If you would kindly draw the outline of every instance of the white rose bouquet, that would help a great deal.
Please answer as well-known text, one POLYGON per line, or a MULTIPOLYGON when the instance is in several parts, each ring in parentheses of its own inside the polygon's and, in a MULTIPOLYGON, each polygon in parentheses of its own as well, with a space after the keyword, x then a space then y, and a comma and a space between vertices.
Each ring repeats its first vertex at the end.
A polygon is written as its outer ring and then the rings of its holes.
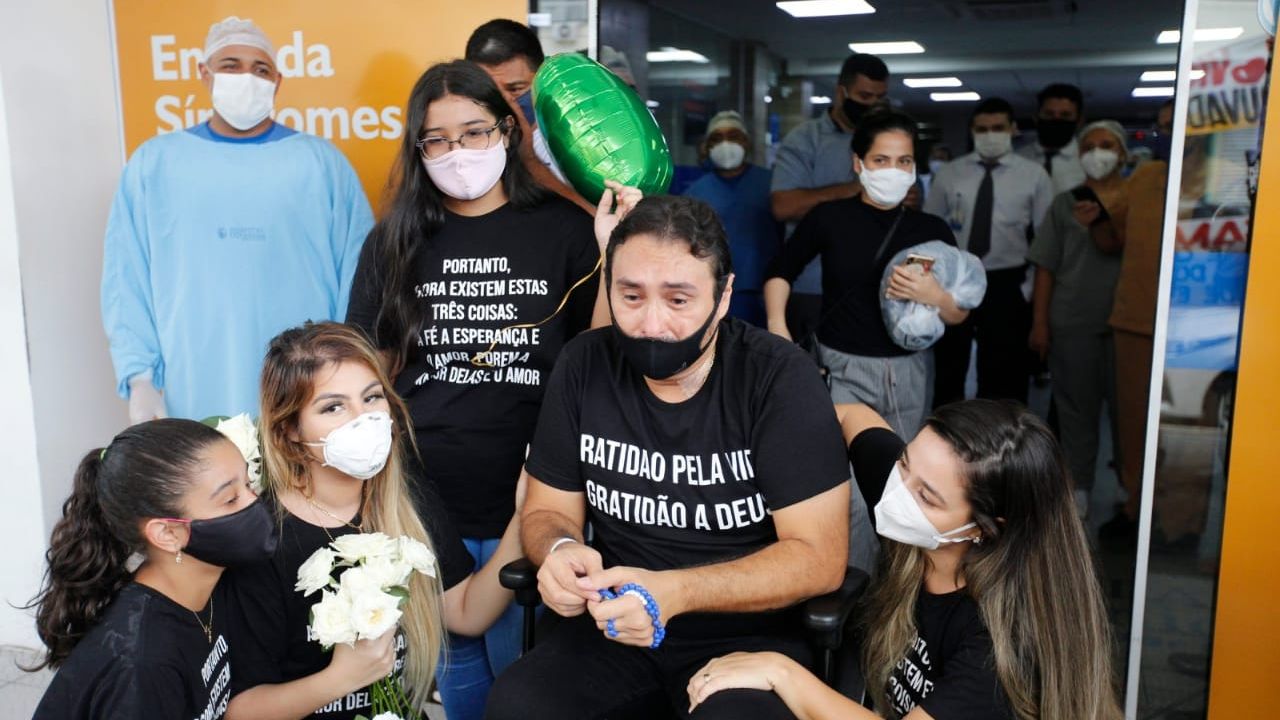
MULTIPOLYGON (((311 608, 311 636, 327 649, 338 643, 351 644, 358 640, 378 638, 396 626, 402 614, 400 608, 409 595, 409 582, 414 571, 436 578, 436 557, 426 545, 410 537, 393 538, 377 532, 341 535, 328 546, 317 550, 299 567, 296 589, 306 597, 320 591, 320 600, 311 608), (340 569, 340 574, 335 580, 334 573, 340 569)), ((400 683, 389 676, 371 686, 372 708, 377 717, 416 717, 400 683)))
POLYGON ((233 417, 217 416, 206 418, 202 423, 212 427, 232 441, 246 461, 252 490, 257 494, 262 493, 262 457, 260 451, 260 441, 258 427, 246 412, 233 417))

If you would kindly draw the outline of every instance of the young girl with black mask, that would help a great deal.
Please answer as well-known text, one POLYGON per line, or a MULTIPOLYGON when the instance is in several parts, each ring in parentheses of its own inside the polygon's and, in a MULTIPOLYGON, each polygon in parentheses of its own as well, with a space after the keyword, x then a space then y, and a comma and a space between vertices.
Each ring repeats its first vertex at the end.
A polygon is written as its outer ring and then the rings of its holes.
POLYGON ((34 715, 48 719, 221 717, 227 707, 232 656, 225 629, 228 601, 216 587, 224 568, 263 562, 275 549, 272 518, 250 489, 246 463, 234 444, 212 428, 190 420, 162 419, 135 425, 117 435, 105 448, 89 451, 77 469, 72 493, 51 536, 44 587, 33 603, 37 610, 37 630, 48 651, 38 667, 59 668, 34 715), (143 559, 136 571, 128 570, 134 553, 143 559))

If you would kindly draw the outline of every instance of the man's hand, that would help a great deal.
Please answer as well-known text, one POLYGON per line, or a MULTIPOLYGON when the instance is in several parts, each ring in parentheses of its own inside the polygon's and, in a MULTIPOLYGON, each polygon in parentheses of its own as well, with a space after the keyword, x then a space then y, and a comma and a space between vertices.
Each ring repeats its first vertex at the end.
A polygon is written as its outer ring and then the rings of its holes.
POLYGON ((565 542, 547 555, 538 572, 538 588, 544 604, 563 617, 572 617, 582 614, 586 609, 588 599, 599 599, 598 591, 582 589, 579 582, 581 578, 603 572, 602 558, 595 549, 578 542, 565 542))
POLYGON ((1029 349, 1036 353, 1039 358, 1042 362, 1046 360, 1049 350, 1051 342, 1051 333, 1047 322, 1038 321, 1033 323, 1029 338, 1028 345, 1029 349))
POLYGON ((578 588, 594 597, 587 602, 587 609, 594 619, 599 630, 607 636, 607 621, 613 619, 617 637, 608 638, 623 644, 647 648, 653 644, 655 627, 641 597, 631 594, 622 595, 613 600, 602 600, 597 591, 604 588, 616 590, 627 583, 634 583, 644 588, 659 606, 659 622, 665 627, 671 617, 679 614, 679 593, 669 580, 671 574, 630 567, 618 566, 578 579, 578 588))
POLYGON ((914 301, 935 307, 939 307, 944 304, 946 292, 937 281, 931 272, 920 273, 921 266, 899 265, 894 268, 885 296, 894 299, 914 301))
POLYGON ((596 210, 594 226, 597 241, 602 257, 611 234, 618 224, 635 206, 643 197, 643 193, 638 188, 624 186, 615 181, 605 180, 606 188, 603 193, 596 210), (617 207, 613 208, 615 193, 617 198, 617 207))

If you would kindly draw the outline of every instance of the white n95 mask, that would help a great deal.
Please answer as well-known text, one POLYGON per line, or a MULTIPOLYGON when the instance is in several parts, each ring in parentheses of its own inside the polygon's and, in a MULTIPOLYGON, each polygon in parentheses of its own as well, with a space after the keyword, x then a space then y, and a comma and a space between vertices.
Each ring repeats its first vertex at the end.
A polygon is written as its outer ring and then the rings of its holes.
POLYGON ((709 157, 711 161, 719 170, 731 170, 740 167, 745 157, 745 147, 735 142, 723 141, 710 148, 709 157))
POLYGON ((1099 180, 1111 174, 1119 164, 1120 156, 1116 151, 1102 148, 1095 148, 1081 155, 1080 160, 1082 167, 1088 176, 1095 180, 1099 180))
POLYGON ((269 116, 273 108, 276 84, 252 73, 228 73, 218 72, 213 74, 212 103, 215 111, 229 124, 235 129, 243 131, 253 128, 269 116))
POLYGON ((863 170, 859 175, 859 180, 868 196, 872 201, 878 205, 891 207, 896 206, 904 200, 916 180, 916 175, 914 169, 910 172, 895 168, 869 169, 863 164, 863 170))
POLYGON ((969 537, 957 538, 947 537, 977 526, 972 522, 945 533, 940 533, 925 514, 902 480, 899 466, 896 462, 886 482, 882 497, 874 509, 877 534, 895 541, 928 549, 935 549, 944 543, 956 543, 977 540, 969 537))
POLYGON ((331 467, 360 480, 368 480, 382 470, 387 462, 392 443, 392 420, 387 412, 379 411, 366 413, 334 429, 321 441, 303 443, 310 446, 323 446, 324 466, 331 467))

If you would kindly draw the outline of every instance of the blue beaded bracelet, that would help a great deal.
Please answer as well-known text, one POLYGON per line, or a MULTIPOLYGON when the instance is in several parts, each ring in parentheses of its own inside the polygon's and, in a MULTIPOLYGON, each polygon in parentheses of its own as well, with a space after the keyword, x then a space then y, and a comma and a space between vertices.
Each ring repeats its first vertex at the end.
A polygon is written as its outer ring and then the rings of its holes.
MULTIPOLYGON (((635 583, 627 583, 620 587, 616 593, 608 588, 601 589, 599 593, 605 600, 613 600, 628 593, 637 594, 642 600, 645 609, 651 619, 654 629, 654 639, 649 648, 654 649, 659 647, 665 638, 665 629, 660 620, 660 611, 658 603, 644 587, 635 583)), ((618 636, 614 619, 610 618, 606 623, 606 633, 611 639, 618 636)))

